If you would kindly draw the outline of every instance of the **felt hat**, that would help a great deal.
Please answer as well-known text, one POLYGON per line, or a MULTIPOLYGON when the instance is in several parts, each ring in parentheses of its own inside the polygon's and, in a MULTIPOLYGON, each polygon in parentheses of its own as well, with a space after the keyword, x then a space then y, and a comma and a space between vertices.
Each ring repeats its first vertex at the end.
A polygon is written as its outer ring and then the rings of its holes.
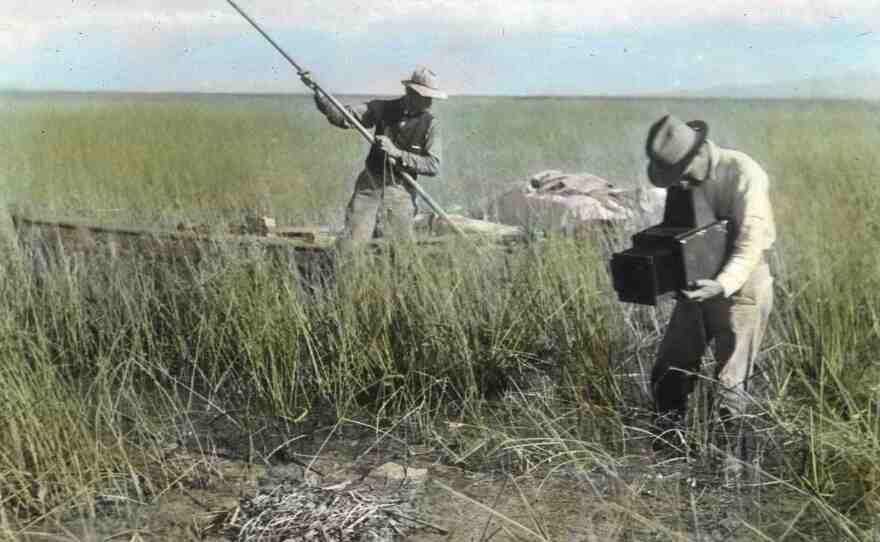
POLYGON ((686 123, 671 115, 666 115, 654 123, 650 128, 646 144, 646 152, 650 162, 648 168, 648 176, 651 182, 658 186, 668 186, 681 178, 690 163, 697 154, 701 146, 705 141, 708 134, 708 125, 700 120, 693 120, 686 123))
POLYGON ((420 95, 431 98, 443 99, 447 99, 447 94, 441 91, 438 85, 436 74, 428 68, 420 67, 415 70, 409 79, 402 81, 403 85, 412 89, 420 95))

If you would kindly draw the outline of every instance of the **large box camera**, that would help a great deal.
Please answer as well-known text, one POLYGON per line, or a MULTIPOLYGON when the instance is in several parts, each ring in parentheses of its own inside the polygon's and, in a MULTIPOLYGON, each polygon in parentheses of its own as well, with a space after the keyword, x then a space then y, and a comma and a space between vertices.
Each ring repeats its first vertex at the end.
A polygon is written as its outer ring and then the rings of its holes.
POLYGON ((614 288, 620 301, 654 306, 663 298, 685 288, 696 280, 714 278, 724 265, 729 249, 728 221, 717 219, 699 192, 682 188, 675 187, 668 189, 663 223, 639 232, 632 237, 633 247, 622 252, 614 253, 611 260, 611 270, 614 288))

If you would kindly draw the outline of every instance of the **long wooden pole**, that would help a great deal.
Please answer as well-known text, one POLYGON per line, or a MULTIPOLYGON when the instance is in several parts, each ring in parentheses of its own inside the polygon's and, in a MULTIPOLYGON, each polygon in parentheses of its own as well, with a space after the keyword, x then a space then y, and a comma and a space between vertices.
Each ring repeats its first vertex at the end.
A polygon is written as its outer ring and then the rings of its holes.
MULTIPOLYGON (((464 232, 454 224, 446 213, 420 185, 406 171, 398 170, 396 171, 404 180, 429 206, 439 217, 447 222, 453 231, 460 235, 465 236, 464 232)), ((348 109, 310 77, 308 78, 313 82, 312 90, 319 92, 331 102, 345 118, 348 123, 352 126, 372 145, 374 144, 374 137, 351 113, 348 109)), ((298 64, 250 17, 232 0, 225 0, 249 23, 297 70, 298 74, 302 75, 307 72, 298 64)))

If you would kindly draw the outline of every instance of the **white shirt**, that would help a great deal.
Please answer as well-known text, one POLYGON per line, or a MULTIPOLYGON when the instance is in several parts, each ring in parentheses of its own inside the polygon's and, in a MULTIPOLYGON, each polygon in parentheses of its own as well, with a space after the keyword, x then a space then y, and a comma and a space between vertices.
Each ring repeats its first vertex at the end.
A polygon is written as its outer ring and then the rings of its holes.
POLYGON ((731 253, 716 279, 723 287, 725 297, 730 297, 742 287, 752 273, 764 261, 764 252, 770 249, 776 238, 776 228, 769 196, 769 182, 767 174, 754 160, 742 152, 721 148, 707 140, 710 159, 709 174, 705 181, 698 184, 695 188, 703 191, 707 201, 719 219, 728 219, 733 240, 731 253))

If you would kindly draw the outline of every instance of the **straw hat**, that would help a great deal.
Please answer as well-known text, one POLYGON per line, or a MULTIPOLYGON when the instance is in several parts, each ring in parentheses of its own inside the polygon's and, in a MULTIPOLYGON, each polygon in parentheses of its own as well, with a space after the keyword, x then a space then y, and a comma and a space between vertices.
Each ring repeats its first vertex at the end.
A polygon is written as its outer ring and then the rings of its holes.
POLYGON ((686 123, 671 115, 666 115, 654 123, 650 129, 646 144, 646 150, 650 163, 648 167, 648 176, 653 184, 663 187, 669 186, 680 179, 708 135, 708 126, 704 121, 694 120, 686 123))
POLYGON ((409 79, 401 81, 405 86, 412 89, 420 95, 431 98, 443 99, 447 99, 447 94, 441 91, 437 83, 437 77, 435 73, 428 68, 420 67, 415 70, 409 79))

